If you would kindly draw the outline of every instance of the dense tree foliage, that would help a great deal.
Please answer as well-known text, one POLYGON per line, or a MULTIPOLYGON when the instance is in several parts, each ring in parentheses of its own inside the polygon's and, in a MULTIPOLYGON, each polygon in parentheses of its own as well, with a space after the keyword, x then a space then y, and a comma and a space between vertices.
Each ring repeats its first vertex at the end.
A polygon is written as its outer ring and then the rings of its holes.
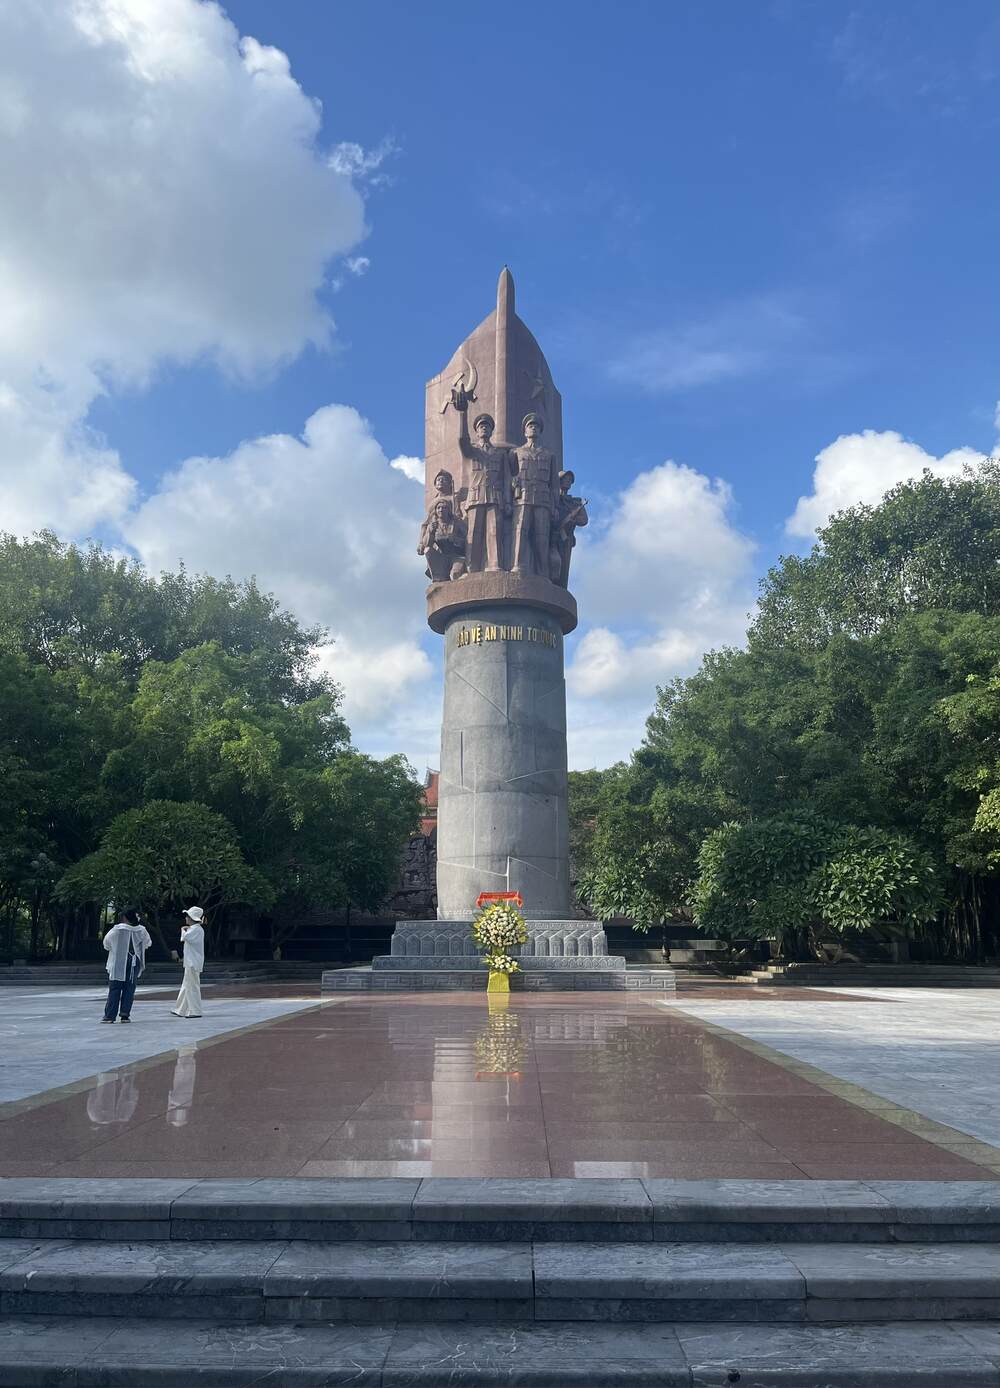
POLYGON ((939 905, 934 861, 905 835, 878 828, 861 828, 832 821, 805 809, 796 812, 723 825, 707 836, 699 853, 699 874, 692 893, 696 922, 710 934, 726 940, 767 938, 791 945, 792 954, 815 949, 818 937, 825 932, 841 935, 878 928, 918 928, 933 918, 939 905))
POLYGON ((217 917, 219 907, 234 902, 269 904, 273 895, 266 880, 246 863, 230 824, 222 816, 195 802, 151 801, 142 808, 126 811, 115 819, 104 834, 99 849, 70 866, 56 887, 59 898, 82 904, 107 901, 130 902, 142 909, 144 919, 164 946, 164 913, 173 910, 178 916, 184 903, 198 902, 206 910, 210 922, 217 917))
POLYGON ((641 924, 695 907, 702 925, 729 939, 779 935, 779 874, 764 880, 785 851, 793 857, 809 815, 826 846, 809 869, 803 861, 792 875, 798 904, 786 897, 785 946, 802 951, 806 928, 838 932, 896 925, 919 937, 928 952, 959 959, 997 952, 1000 897, 1000 467, 991 459, 956 480, 925 477, 895 487, 877 507, 859 506, 833 517, 806 558, 787 557, 763 580, 760 604, 744 649, 710 653, 696 674, 659 691, 643 745, 603 794, 591 821, 580 888, 596 911, 624 911, 641 924), (762 854, 760 880, 740 860, 750 850, 762 854))
POLYGON ((204 815, 230 838, 242 868, 233 859, 215 888, 214 941, 224 946, 227 903, 239 900, 270 920, 274 947, 294 929, 297 915, 309 905, 377 907, 395 884, 400 846, 419 818, 420 790, 403 758, 371 759, 352 748, 336 684, 316 670, 313 652, 323 633, 303 628, 255 585, 179 574, 152 579, 137 565, 94 546, 83 551, 44 534, 29 542, 0 537, 0 771, 6 792, 0 805, 0 918, 9 950, 19 929, 29 935, 17 947, 44 952, 45 941, 66 953, 92 939, 108 896, 136 895, 150 912, 177 908, 209 889, 193 817, 204 815), (157 824, 175 887, 139 892, 139 879, 126 876, 123 862, 157 824))

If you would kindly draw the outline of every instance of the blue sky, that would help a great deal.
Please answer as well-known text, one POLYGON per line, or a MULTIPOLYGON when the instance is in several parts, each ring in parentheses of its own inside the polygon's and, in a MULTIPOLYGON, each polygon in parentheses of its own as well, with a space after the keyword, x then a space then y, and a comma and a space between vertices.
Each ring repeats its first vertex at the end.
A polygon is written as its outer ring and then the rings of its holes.
MULTIPOLYGON (((132 548, 150 562, 257 572, 289 602, 334 625, 357 593, 295 565, 296 533, 283 511, 271 555, 265 529, 217 545, 192 522, 190 457, 222 459, 207 495, 245 496, 269 468, 298 466, 288 452, 236 468, 233 451, 275 434, 299 439, 310 415, 333 403, 359 411, 385 459, 421 453, 423 385, 491 306, 499 266, 512 266, 520 312, 540 340, 564 399, 566 461, 594 503, 592 533, 578 554, 582 630, 569 658, 575 763, 606 762, 634 745, 658 682, 691 669, 705 646, 736 639, 758 577, 780 552, 808 545, 808 530, 836 504, 871 499, 926 460, 949 472, 996 442, 1000 186, 996 176, 1000 106, 1000 14, 993 3, 672 3, 341 6, 306 0, 234 0, 224 8, 232 27, 205 23, 200 0, 143 0, 121 0, 134 29, 85 34, 93 103, 129 113, 140 71, 145 115, 155 122, 181 72, 205 94, 205 123, 182 151, 192 180, 184 223, 163 252, 179 303, 192 283, 192 313, 168 315, 157 295, 148 322, 117 313, 75 358, 65 349, 108 310, 96 296, 41 337, 35 368, 67 382, 60 437, 110 462, 115 504, 45 515, 47 501, 0 495, 16 518, 132 548), (322 104, 319 129, 284 136, 316 167, 302 170, 278 142, 257 159, 256 91, 239 71, 215 112, 210 64, 191 77, 184 65, 204 37, 218 54, 247 35, 284 53, 303 98, 286 89, 281 109, 305 120, 306 97, 322 104), (212 320, 197 232, 242 203, 225 240, 242 275, 212 320), (368 233, 346 191, 327 207, 316 170, 348 141, 361 147, 352 178, 368 233), (673 533, 639 537, 651 594, 635 607, 629 524, 641 513, 673 533), (286 199, 290 217, 254 241, 253 219, 286 199), (272 337, 267 326, 280 302, 302 305, 272 337), (212 142, 243 140, 247 147, 211 165, 212 142), (613 575, 609 590, 585 605, 597 573, 613 575), (260 316, 249 327, 238 315, 259 298, 260 316), (249 361, 232 362, 232 342, 248 344, 249 361), (815 457, 832 448, 818 488, 815 457), (231 193, 218 170, 238 167, 231 193), (189 260, 172 249, 190 232, 189 260), (329 315, 332 333, 306 321, 329 315)), ((394 573, 384 601, 392 622, 339 666, 360 745, 432 762, 438 699, 435 638, 423 634, 421 569, 410 556, 412 594, 394 573), (386 685, 370 697, 358 691, 381 661, 386 685)), ((119 227, 130 219, 124 176, 135 151, 88 145, 83 151, 113 183, 119 227)), ((38 209, 26 195, 20 222, 0 216, 0 252, 23 249, 38 209)), ((14 38, 55 81, 59 50, 26 24, 14 38)), ((27 0, 39 29, 73 23, 62 0, 27 0)), ((377 549, 398 532, 359 501, 359 525, 377 549)), ((420 511, 398 471, 380 506, 420 511)), ((352 424, 343 420, 322 447, 352 449, 352 424)), ((30 156, 43 166, 57 154, 36 131, 30 156)), ((348 459, 349 486, 383 495, 348 459)), ((176 117, 155 137, 169 165, 176 117)), ((278 59, 246 60, 243 68, 280 74, 278 59)), ((53 272, 41 264, 33 281, 42 300, 53 272)), ((134 272, 145 296, 156 279, 143 264, 134 272)), ((99 201, 107 191, 98 177, 79 196, 99 201)), ((332 511, 345 485, 329 474, 332 511)))

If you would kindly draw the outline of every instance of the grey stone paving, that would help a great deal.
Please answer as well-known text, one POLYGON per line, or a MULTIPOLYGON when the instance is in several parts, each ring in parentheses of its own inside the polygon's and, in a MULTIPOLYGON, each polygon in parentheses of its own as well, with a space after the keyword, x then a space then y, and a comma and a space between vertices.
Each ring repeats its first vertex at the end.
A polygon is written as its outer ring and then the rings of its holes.
POLYGON ((986 1353, 950 1326, 890 1324, 865 1326, 676 1326, 679 1342, 692 1371, 692 1388, 715 1388, 733 1381, 743 1388, 890 1388, 933 1383, 938 1388, 996 1388, 998 1371, 986 1353))
POLYGON ((622 1382, 647 1388, 686 1388, 691 1379, 674 1330, 668 1326, 621 1327, 582 1324, 511 1327, 457 1326, 403 1327, 394 1336, 382 1377, 386 1388, 444 1388, 448 1385, 506 1384, 511 1385, 610 1385, 622 1382))
POLYGON ((775 1245, 442 1243, 342 1244, 314 1242, 112 1242, 0 1240, 0 1315, 85 1315, 200 1320, 212 1314, 220 1323, 360 1322, 377 1324, 473 1321, 482 1325, 578 1322, 833 1323, 837 1322, 997 1320, 1000 1315, 1000 1245, 775 1245))
POLYGON ((104 1025, 101 1019, 107 990, 90 988, 49 990, 25 988, 4 990, 0 1034, 0 1104, 21 1099, 117 1069, 121 1066, 251 1025, 318 1006, 317 999, 207 999, 203 1018, 181 1019, 170 1015, 175 994, 150 989, 148 1000, 135 1002, 130 1025, 104 1025))
POLYGON ((360 1242, 469 1242, 756 1243, 1000 1243, 1000 1182, 670 1180, 606 1178, 568 1180, 432 1178, 185 1179, 40 1177, 0 1178, 0 1237, 8 1239, 98 1239, 110 1241, 201 1240, 360 1242))
POLYGON ((612 1298, 631 1297, 665 1300, 702 1298, 746 1298, 751 1285, 755 1294, 774 1299, 802 1298, 806 1289, 803 1276, 782 1250, 769 1246, 630 1244, 593 1246, 566 1244, 539 1246, 534 1253, 536 1294, 538 1298, 605 1297, 612 1298))
POLYGON ((222 1325, 190 1321, 182 1326, 137 1320, 73 1319, 54 1321, 30 1317, 0 1322, 0 1382, 78 1388, 147 1388, 192 1383, 239 1388, 266 1382, 289 1388, 494 1388, 609 1388, 617 1384, 648 1388, 836 1388, 996 1388, 1000 1381, 1000 1337, 995 1326, 891 1324, 865 1326, 643 1325, 556 1324, 541 1326, 222 1325))
POLYGON ((518 1296, 532 1298, 532 1255, 530 1246, 505 1243, 487 1244, 426 1244, 399 1242, 389 1245, 327 1245, 319 1243, 291 1244, 273 1263, 267 1277, 268 1296, 343 1296, 363 1289, 364 1296, 383 1297, 477 1298, 518 1296))
POLYGON ((886 988, 849 990, 858 1002, 840 1001, 824 1005, 811 999, 769 995, 765 1000, 750 998, 699 1000, 695 994, 657 1004, 723 1026, 923 1115, 1000 1147, 1000 993, 983 990, 886 988))

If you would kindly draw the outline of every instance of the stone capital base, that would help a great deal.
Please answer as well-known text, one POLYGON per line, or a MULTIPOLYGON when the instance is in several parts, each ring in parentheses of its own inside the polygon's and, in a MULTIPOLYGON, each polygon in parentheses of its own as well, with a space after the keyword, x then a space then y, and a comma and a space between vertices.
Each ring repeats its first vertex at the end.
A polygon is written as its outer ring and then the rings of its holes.
POLYGON ((438 634, 443 634, 449 621, 464 610, 499 603, 524 603, 547 613, 556 619, 565 635, 574 630, 578 623, 576 599, 567 590, 540 576, 498 570, 468 574, 458 579, 433 583, 427 589, 427 617, 429 626, 438 634))

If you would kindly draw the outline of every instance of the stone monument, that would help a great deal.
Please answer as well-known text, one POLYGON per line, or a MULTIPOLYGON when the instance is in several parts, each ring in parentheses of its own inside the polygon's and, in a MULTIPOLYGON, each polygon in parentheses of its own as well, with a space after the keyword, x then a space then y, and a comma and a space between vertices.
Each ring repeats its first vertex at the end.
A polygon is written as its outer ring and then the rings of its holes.
POLYGON ((573 912, 569 875, 563 638, 577 625, 576 605, 566 586, 569 538, 561 514, 561 399, 537 342, 515 312, 512 274, 504 268, 499 281, 496 308, 457 349, 445 369, 427 384, 425 418, 428 503, 433 506, 435 478, 447 472, 467 523, 465 567, 433 582, 427 592, 428 624, 445 639, 445 665, 437 866, 438 914, 442 920, 471 920, 481 891, 520 891, 531 920, 571 920, 573 912))
POLYGON ((568 586, 575 530, 588 522, 586 501, 570 493, 575 474, 563 468, 561 398, 537 341, 515 312, 513 278, 505 267, 499 277, 496 307, 457 349, 443 371, 427 382, 425 409, 425 517, 416 549, 426 560, 428 625, 444 639, 444 691, 437 831, 437 921, 399 922, 388 955, 374 960, 367 985, 354 969, 324 974, 325 988, 485 987, 486 975, 469 932, 480 892, 519 893, 530 939, 518 952, 521 970, 513 976, 513 987, 672 988, 671 971, 626 971, 624 959, 609 955, 603 927, 575 916, 569 867, 564 639, 577 625, 577 606, 568 586))

